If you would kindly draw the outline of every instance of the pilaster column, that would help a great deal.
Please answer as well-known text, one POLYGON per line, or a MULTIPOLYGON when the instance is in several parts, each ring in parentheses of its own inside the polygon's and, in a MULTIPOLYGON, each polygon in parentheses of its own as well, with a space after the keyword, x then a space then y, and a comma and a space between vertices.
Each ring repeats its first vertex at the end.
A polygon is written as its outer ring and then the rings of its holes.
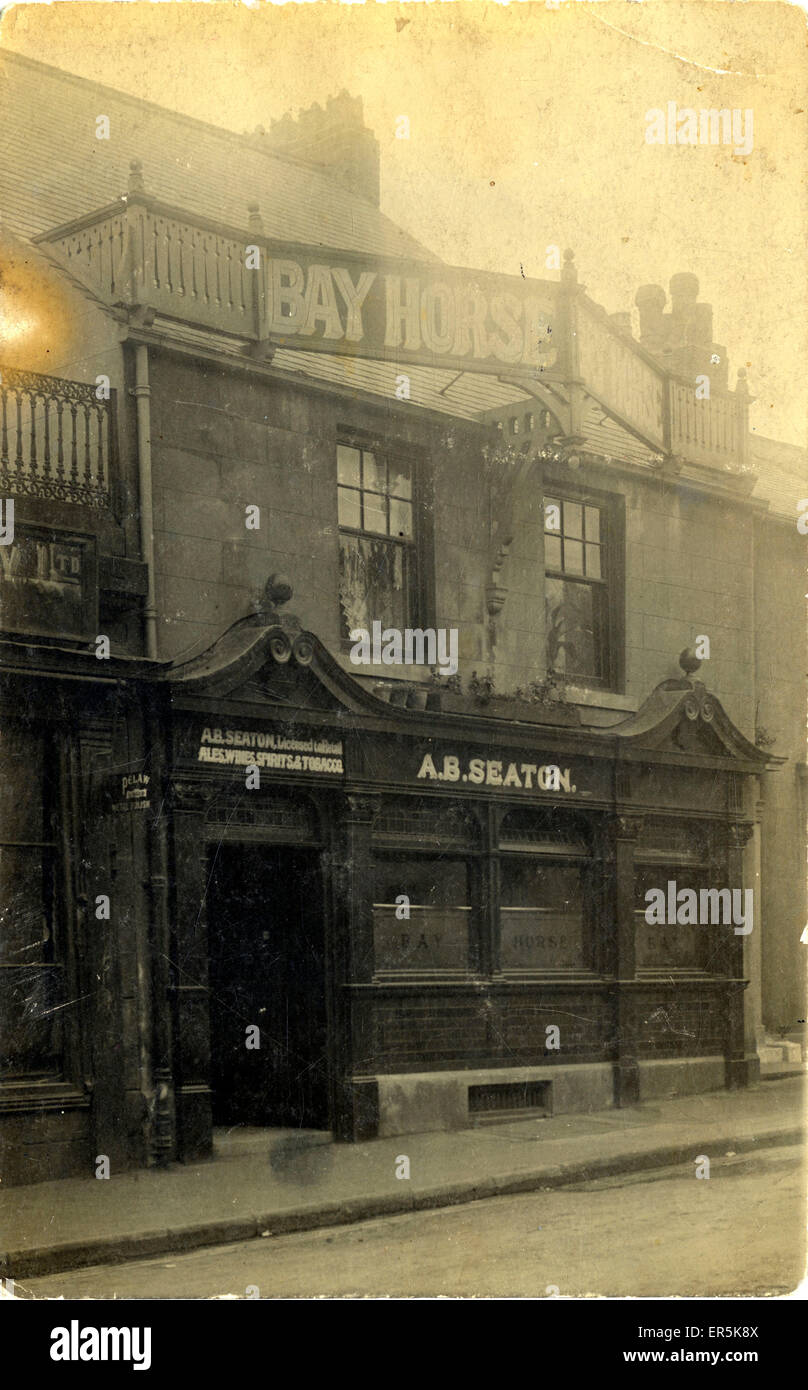
POLYGON ((634 913, 634 860, 635 846, 644 824, 643 816, 632 814, 617 814, 611 820, 611 859, 614 867, 613 896, 607 893, 607 900, 611 897, 614 913, 613 971, 615 979, 613 990, 614 1079, 616 1104, 621 1107, 635 1104, 639 1098, 639 1071, 636 1050, 635 1022, 631 987, 636 976, 636 927, 634 913))
MULTIPOLYGON (((728 927, 724 953, 725 971, 730 982, 727 987, 726 1074, 727 1085, 731 1087, 744 1087, 760 1072, 754 1036, 749 1050, 745 1014, 744 983, 754 975, 756 956, 759 963, 759 943, 752 939, 761 934, 758 913, 759 894, 754 893, 753 929, 746 935, 736 934, 735 925, 728 927)), ((745 872, 744 856, 753 836, 755 826, 749 822, 740 822, 727 827, 727 866, 728 888, 743 891, 751 876, 745 872)), ((750 1010, 754 1015, 754 995, 750 1000, 750 1010)))
POLYGON ((175 936, 169 987, 173 1002, 174 1036, 174 1067, 178 1157, 186 1161, 212 1152, 212 1114, 210 1080, 210 1033, 208 991, 208 942, 205 895, 206 886, 205 814, 211 788, 197 781, 179 780, 172 786, 174 918, 175 936))
POLYGON ((371 984, 374 971, 374 948, 372 902, 373 867, 370 829, 379 804, 377 797, 348 793, 344 799, 343 823, 344 851, 339 869, 335 874, 336 900, 342 902, 340 945, 335 952, 337 1006, 339 1013, 335 1029, 335 1131, 337 1139, 352 1140, 374 1137, 378 1127, 378 1089, 375 1081, 354 1082, 354 1073, 373 1061, 374 1004, 371 992, 353 987, 371 984))
POLYGON ((345 885, 348 910, 348 978, 353 982, 366 982, 371 980, 374 972, 374 951, 372 905, 372 870, 371 825, 379 804, 377 798, 351 794, 345 797, 345 812, 344 817, 346 849, 346 878, 345 885))
POLYGON ((502 807, 489 804, 483 810, 483 842, 485 850, 481 863, 481 935, 477 965, 480 975, 489 980, 492 974, 501 970, 501 934, 500 913, 501 891, 501 862, 499 848, 499 831, 505 813, 502 807))
POLYGON ((152 1077, 154 1104, 151 1144, 152 1156, 157 1163, 170 1162, 176 1155, 176 1113, 172 1050, 171 989, 171 934, 169 900, 168 848, 168 823, 162 809, 165 804, 164 745, 164 729, 159 717, 151 717, 148 726, 151 810, 149 829, 149 878, 146 885, 149 895, 150 914, 152 1051, 152 1077))

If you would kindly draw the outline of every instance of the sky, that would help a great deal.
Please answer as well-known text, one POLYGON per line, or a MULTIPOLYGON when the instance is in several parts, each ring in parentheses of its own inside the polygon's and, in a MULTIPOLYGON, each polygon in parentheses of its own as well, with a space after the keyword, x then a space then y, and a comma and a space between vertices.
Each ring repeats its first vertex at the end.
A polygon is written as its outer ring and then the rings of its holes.
POLYGON ((638 285, 667 282, 678 271, 692 271, 700 280, 700 299, 713 304, 715 340, 728 349, 731 385, 744 365, 753 397, 750 422, 759 433, 805 446, 808 399, 806 286, 808 50, 805 10, 778 0, 670 0, 492 4, 485 0, 372 4, 297 3, 85 3, 10 5, 2 14, 0 45, 243 133, 344 90, 363 97, 365 118, 381 143, 383 211, 449 263, 548 279, 546 247, 572 247, 586 292, 611 311, 631 309, 638 285), (647 144, 648 110, 683 108, 752 111, 752 146, 746 154, 724 144, 647 144), (409 118, 409 139, 396 139, 402 114, 409 118))

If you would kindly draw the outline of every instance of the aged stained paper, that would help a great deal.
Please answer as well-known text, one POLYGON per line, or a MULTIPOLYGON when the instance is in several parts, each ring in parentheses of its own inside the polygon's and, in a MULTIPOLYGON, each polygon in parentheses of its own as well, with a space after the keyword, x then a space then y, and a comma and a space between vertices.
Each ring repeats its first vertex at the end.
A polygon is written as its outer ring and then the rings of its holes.
POLYGON ((802 1086, 805 1064, 805 547, 808 543, 805 12, 787 3, 457 4, 18 4, 0 20, 0 771, 0 977, 3 1271, 33 1297, 675 1297, 785 1296, 804 1272, 802 1086), (158 1256, 207 1245, 215 1224, 228 1251, 145 1269, 146 1233, 163 1230, 158 1256), (665 1254, 647 1248, 648 1224, 665 1233, 665 1254))

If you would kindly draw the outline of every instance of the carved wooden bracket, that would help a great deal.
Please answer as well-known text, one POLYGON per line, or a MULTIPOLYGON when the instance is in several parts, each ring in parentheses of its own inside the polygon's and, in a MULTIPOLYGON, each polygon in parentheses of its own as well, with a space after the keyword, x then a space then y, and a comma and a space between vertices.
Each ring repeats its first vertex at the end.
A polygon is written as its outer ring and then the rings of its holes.
POLYGON ((506 440, 498 440, 483 449, 483 461, 489 489, 489 578, 486 590, 486 603, 489 616, 493 618, 499 614, 507 596, 507 587, 502 581, 502 571, 514 538, 516 526, 515 503, 522 485, 538 468, 538 454, 533 445, 520 442, 519 446, 510 445, 506 440))

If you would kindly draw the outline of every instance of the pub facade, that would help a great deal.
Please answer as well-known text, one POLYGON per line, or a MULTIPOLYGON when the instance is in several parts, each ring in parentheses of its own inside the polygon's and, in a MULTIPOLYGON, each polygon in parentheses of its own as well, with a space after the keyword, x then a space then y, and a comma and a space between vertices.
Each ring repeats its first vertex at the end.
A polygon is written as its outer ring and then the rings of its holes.
POLYGON ((727 887, 741 882, 743 852, 752 829, 745 810, 746 786, 765 766, 760 754, 732 725, 713 694, 684 675, 663 683, 638 712, 608 733, 583 726, 575 711, 518 720, 441 708, 439 692, 425 709, 396 707, 352 681, 317 639, 295 623, 248 618, 228 638, 226 654, 211 650, 169 672, 173 791, 175 959, 185 981, 174 985, 178 1141, 207 1152, 213 1121, 329 1128, 346 1140, 454 1127, 521 1115, 596 1109, 677 1092, 747 1084, 755 1053, 744 1027, 744 936, 734 924, 648 926, 643 915, 648 886, 727 887), (245 1030, 269 1014, 269 1044, 252 1057, 244 1045, 245 1030), (276 1046, 281 1018, 287 1043, 276 1046))
POLYGON ((802 542, 793 520, 803 477, 773 446, 764 461, 749 429, 746 378, 732 390, 693 276, 638 292, 639 334, 587 298, 570 252, 552 282, 446 268, 378 210, 378 148, 348 98, 319 113, 357 153, 348 178, 267 136, 237 137, 9 54, 5 69, 29 125, 58 103, 66 150, 95 106, 139 117, 104 178, 88 163, 86 185, 49 188, 50 205, 24 206, 23 180, 5 168, 4 294, 31 308, 2 348, 2 488, 14 505, 14 540, 2 549, 3 859, 2 1168, 5 1183, 91 1172, 99 1154, 116 1168, 211 1155, 217 1125, 326 1129, 343 1142, 572 1111, 756 1083, 766 1030, 801 1018, 799 984, 782 969, 804 901, 802 542), (173 174, 159 160, 179 137, 195 140, 196 174, 173 174), (377 626, 392 645, 357 661, 357 635, 377 626), (419 659, 403 665, 390 634, 415 634, 419 659), (244 200, 222 205, 223 168, 235 169, 244 200), (696 396, 695 378, 718 356, 710 398, 696 396), (441 662, 438 634, 456 634, 457 663, 441 662), (649 893, 665 903, 651 923, 649 893))

